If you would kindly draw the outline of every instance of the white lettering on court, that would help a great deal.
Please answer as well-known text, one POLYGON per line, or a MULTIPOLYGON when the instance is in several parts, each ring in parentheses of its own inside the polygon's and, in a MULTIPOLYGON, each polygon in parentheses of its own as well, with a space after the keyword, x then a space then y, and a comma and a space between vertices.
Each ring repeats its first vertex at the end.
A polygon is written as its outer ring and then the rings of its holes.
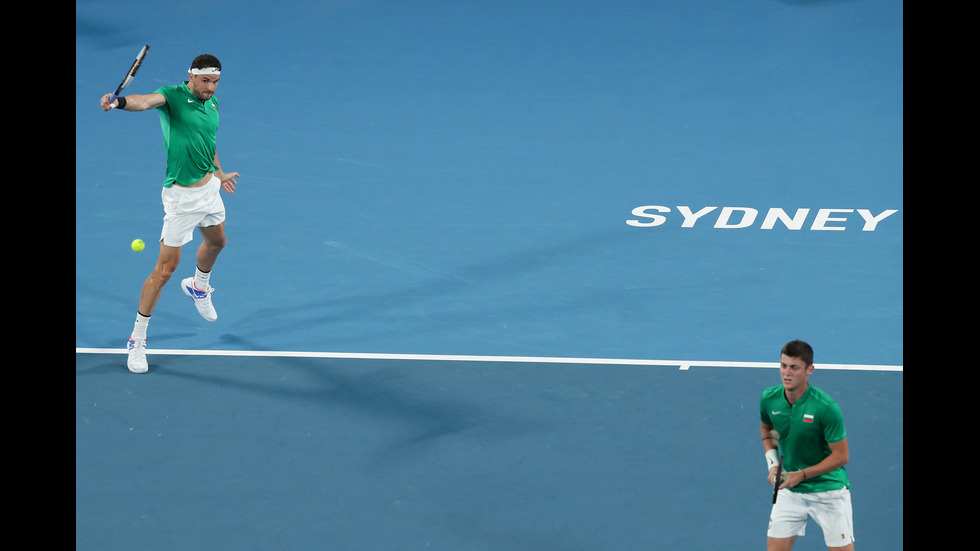
MULTIPOLYGON (((817 209, 808 228, 807 222, 813 209, 807 208, 800 208, 791 213, 781 207, 769 208, 758 227, 763 230, 786 229, 796 231, 807 229, 813 231, 843 231, 855 227, 855 222, 862 222, 861 231, 870 232, 876 230, 881 222, 899 211, 895 209, 887 209, 877 214, 868 209, 817 209), (855 211, 861 220, 854 216, 855 211)), ((695 211, 690 206, 678 205, 675 210, 680 216, 680 227, 685 228, 708 225, 718 229, 739 229, 753 227, 759 218, 760 211, 754 208, 728 206, 724 207, 706 206, 695 211)), ((631 212, 634 218, 625 220, 628 225, 641 228, 662 226, 671 221, 670 213, 674 212, 671 207, 659 205, 647 205, 633 208, 631 212)))

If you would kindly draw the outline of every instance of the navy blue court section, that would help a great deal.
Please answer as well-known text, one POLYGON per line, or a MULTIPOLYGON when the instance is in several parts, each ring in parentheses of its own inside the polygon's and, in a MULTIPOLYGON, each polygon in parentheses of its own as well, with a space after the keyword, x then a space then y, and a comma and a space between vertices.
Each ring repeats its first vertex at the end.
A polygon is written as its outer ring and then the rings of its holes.
MULTIPOLYGON (((848 430, 857 543, 861 551, 903 549, 903 3, 889 0, 493 1, 172 1, 165 5, 81 0, 76 2, 76 550, 592 551, 761 549, 771 500, 757 427, 761 389, 779 382, 776 370, 725 362, 776 363, 780 346, 797 337, 813 343, 817 357, 812 382, 839 400, 848 430), (228 242, 211 277, 219 321, 205 323, 176 284, 192 273, 197 235, 151 318, 149 374, 129 374, 123 353, 143 282, 153 266, 162 217, 163 141, 156 113, 101 112, 98 98, 114 90, 144 43, 152 49, 127 93, 145 93, 183 80, 194 56, 209 52, 221 59, 219 156, 226 170, 240 172, 237 194, 225 196, 228 242), (677 361, 677 366, 577 362, 594 358, 677 361), (135 237, 149 244, 140 254, 128 248, 135 237), (411 355, 472 356, 448 361, 411 355)), ((825 549, 821 532, 812 522, 795 550, 825 549)))

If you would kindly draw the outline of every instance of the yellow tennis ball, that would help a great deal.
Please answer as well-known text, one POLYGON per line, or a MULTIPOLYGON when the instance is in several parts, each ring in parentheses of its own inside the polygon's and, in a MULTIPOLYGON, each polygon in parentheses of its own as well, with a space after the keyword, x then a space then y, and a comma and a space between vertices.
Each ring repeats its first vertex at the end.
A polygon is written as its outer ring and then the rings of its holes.
POLYGON ((132 242, 131 247, 133 251, 139 252, 143 250, 145 246, 145 243, 140 239, 136 239, 132 242))

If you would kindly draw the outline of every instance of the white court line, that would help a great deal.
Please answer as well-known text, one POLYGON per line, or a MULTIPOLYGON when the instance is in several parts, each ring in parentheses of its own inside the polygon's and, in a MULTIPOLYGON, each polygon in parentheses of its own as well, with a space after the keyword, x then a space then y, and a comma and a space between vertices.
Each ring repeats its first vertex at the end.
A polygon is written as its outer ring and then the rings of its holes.
MULTIPOLYGON (((152 349, 147 355, 231 356, 244 357, 279 357, 345 359, 372 359, 422 361, 497 362, 516 363, 546 363, 656 366, 675 366, 682 370, 688 370, 692 367, 757 368, 778 368, 778 362, 751 362, 625 359, 515 356, 442 355, 432 354, 401 354, 277 351, 200 350, 152 349)), ((865 371, 903 372, 903 366, 846 364, 816 364, 817 369, 865 371)), ((127 350, 119 348, 76 348, 76 354, 124 354, 127 350)))

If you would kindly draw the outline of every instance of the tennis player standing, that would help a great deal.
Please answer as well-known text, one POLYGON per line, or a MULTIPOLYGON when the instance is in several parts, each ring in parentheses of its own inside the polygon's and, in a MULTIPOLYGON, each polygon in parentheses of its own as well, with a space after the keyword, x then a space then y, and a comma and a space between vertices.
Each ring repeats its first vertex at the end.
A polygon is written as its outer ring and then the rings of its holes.
POLYGON ((784 470, 778 497, 771 510, 767 543, 767 551, 789 551, 798 537, 804 535, 806 522, 811 518, 822 528, 826 545, 829 549, 854 551, 854 539, 849 479, 844 467, 849 458, 845 429, 841 412, 836 402, 825 392, 809 384, 809 377, 814 371, 812 347, 799 340, 787 343, 781 351, 780 368, 781 384, 765 389, 761 398, 761 435, 769 470, 769 482, 774 485, 779 454, 783 454, 784 470))
POLYGON ((218 318, 211 299, 210 275, 218 255, 226 244, 225 227, 225 209, 219 190, 234 193, 239 173, 224 173, 216 153, 216 137, 219 120, 218 102, 214 95, 220 78, 221 64, 217 58, 206 53, 194 59, 188 72, 188 80, 180 85, 163 86, 150 94, 121 96, 110 104, 110 94, 101 97, 102 110, 144 111, 156 108, 160 118, 167 158, 166 175, 161 195, 165 213, 160 241, 160 251, 155 267, 143 284, 135 325, 128 342, 128 369, 135 373, 147 372, 146 345, 147 325, 164 287, 178 266, 182 247, 193 239, 194 228, 200 229, 203 240, 196 253, 196 273, 180 282, 183 292, 192 299, 202 317, 213 322, 218 318))

